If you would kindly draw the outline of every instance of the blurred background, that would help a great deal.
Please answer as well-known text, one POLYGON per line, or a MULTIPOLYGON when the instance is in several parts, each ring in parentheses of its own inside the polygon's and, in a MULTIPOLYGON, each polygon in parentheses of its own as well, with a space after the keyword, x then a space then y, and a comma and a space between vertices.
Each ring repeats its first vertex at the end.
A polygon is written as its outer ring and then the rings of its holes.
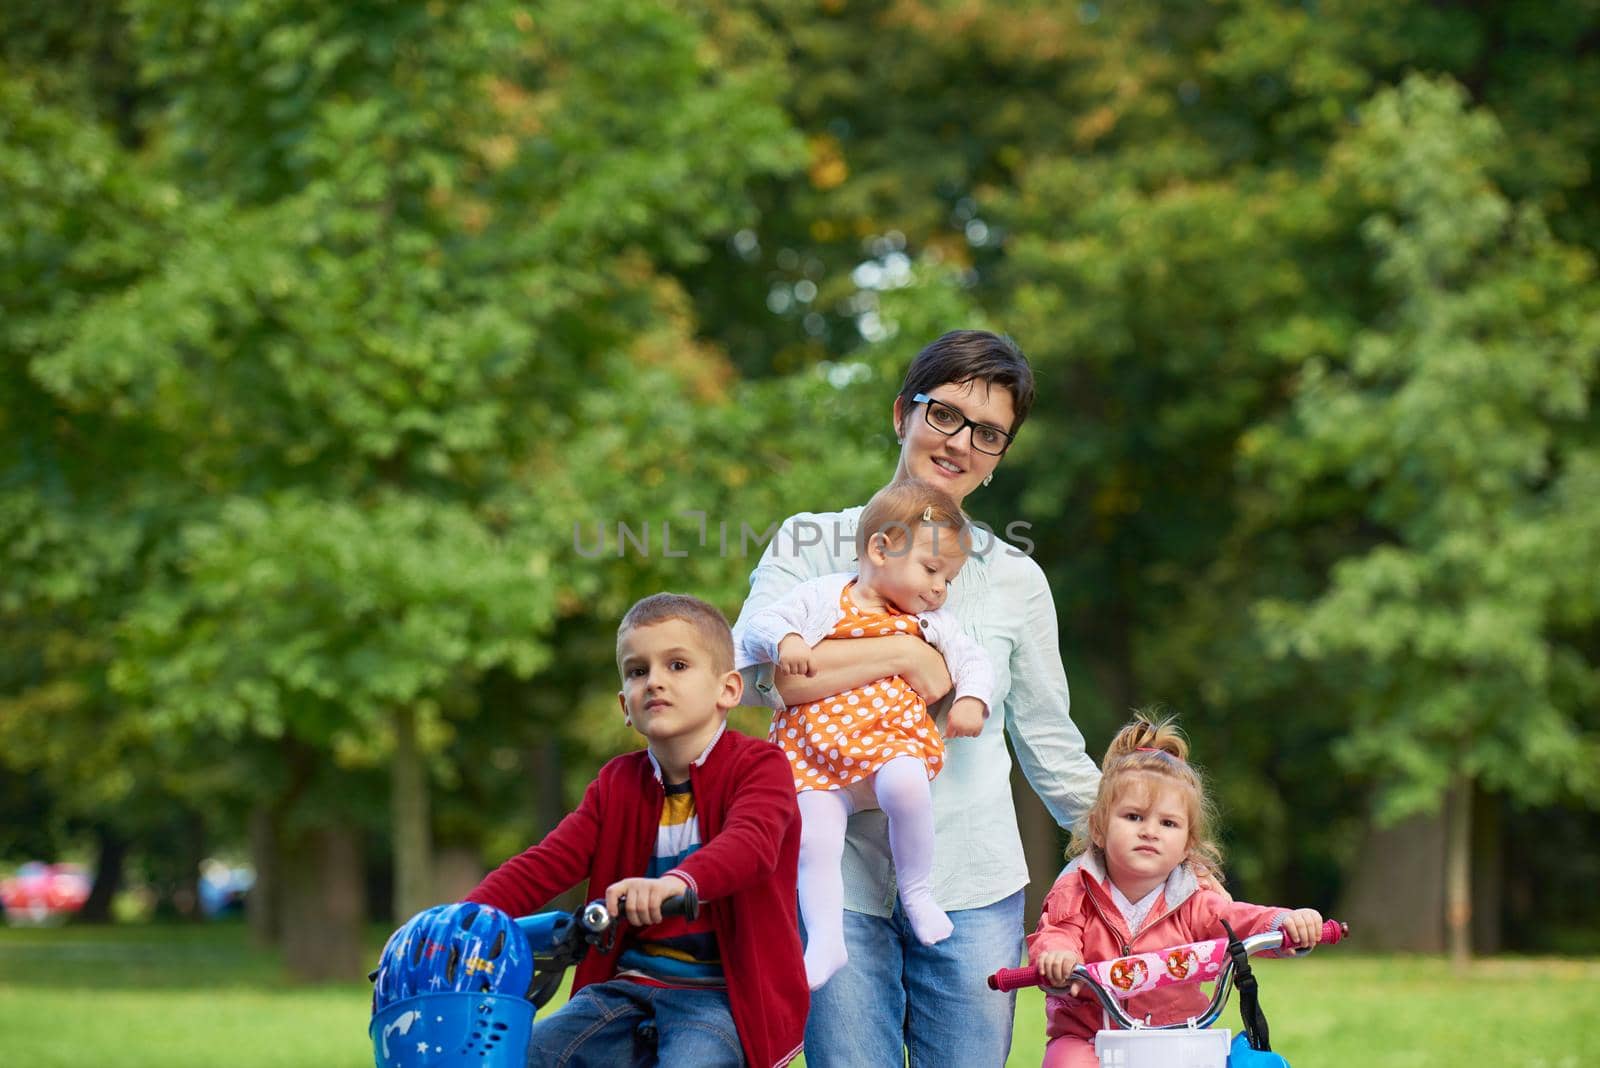
MULTIPOLYGON (((1372 949, 1474 954, 1600 951, 1600 428, 1595 409, 1600 331, 1600 4, 1374 0, 1069 3, 921 0, 310 2, 306 0, 12 0, 0 10, 0 866, 7 923, 130 923, 236 916, 300 978, 354 977, 371 965, 370 930, 469 887, 482 871, 552 827, 604 759, 637 744, 615 710, 614 626, 634 598, 662 589, 697 592, 735 615, 759 551, 782 516, 861 502, 894 472, 890 405, 910 356, 945 330, 979 326, 1011 334, 1036 365, 1040 401, 994 483, 968 503, 996 531, 1018 522, 1055 591, 1075 715, 1095 757, 1135 706, 1179 713, 1221 800, 1233 892, 1342 914, 1372 949)), ((1061 836, 1019 787, 1038 898, 1060 865, 1061 836)))

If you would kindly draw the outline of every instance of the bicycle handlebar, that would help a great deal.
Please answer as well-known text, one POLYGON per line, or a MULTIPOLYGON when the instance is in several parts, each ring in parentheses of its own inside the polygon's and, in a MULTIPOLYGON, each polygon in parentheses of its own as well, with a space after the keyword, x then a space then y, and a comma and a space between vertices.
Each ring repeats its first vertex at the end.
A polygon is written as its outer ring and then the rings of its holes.
MULTIPOLYGON (((615 924, 623 915, 611 916, 603 899, 596 899, 586 904, 578 914, 580 923, 588 933, 597 935, 602 934, 615 924)), ((683 916, 691 921, 698 917, 699 910, 698 897, 691 888, 682 894, 667 899, 661 903, 661 916, 683 916)), ((627 899, 624 895, 618 898, 619 909, 627 899)))
MULTIPOLYGON (((546 912, 517 918, 515 922, 525 932, 537 957, 567 946, 599 945, 614 928, 619 917, 610 916, 603 899, 595 899, 574 912, 546 912)), ((663 901, 661 908, 663 916, 684 916, 692 921, 698 916, 699 902, 694 892, 690 890, 663 901)))
MULTIPOLYGON (((612 917, 602 898, 589 902, 574 912, 547 912, 518 918, 514 921, 526 934, 535 959, 535 979, 527 997, 540 1009, 554 996, 566 970, 577 964, 592 946, 604 954, 612 950, 620 916, 612 917)), ((661 905, 662 916, 682 915, 693 921, 699 914, 698 897, 692 889, 666 900, 661 905)))
MULTIPOLYGON (((1162 987, 1214 980, 1218 987, 1206 1012, 1195 1020, 1197 1026, 1208 1026, 1220 1013, 1230 988, 1233 964, 1227 953, 1228 939, 1222 938, 1075 966, 1068 984, 1082 983, 1120 1027, 1158 1029, 1129 1017, 1121 1005, 1121 1000, 1162 987)), ((1059 996, 1069 996, 1066 989, 1047 984, 1036 965, 1017 968, 1001 969, 987 979, 990 988, 1001 992, 1037 985, 1059 996)), ((1268 931, 1241 940, 1248 955, 1285 949, 1282 931, 1268 931)), ((1347 936, 1348 926, 1340 921, 1326 920, 1318 944, 1335 944, 1347 936)), ((1302 956, 1315 947, 1287 947, 1292 956, 1302 956)), ((1186 1027, 1189 1023, 1179 1023, 1163 1027, 1186 1027)))

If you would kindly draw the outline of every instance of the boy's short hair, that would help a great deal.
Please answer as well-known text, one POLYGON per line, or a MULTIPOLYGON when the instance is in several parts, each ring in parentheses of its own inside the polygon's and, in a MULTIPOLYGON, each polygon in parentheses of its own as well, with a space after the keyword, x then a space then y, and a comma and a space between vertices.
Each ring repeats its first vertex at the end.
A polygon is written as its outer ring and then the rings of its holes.
MULTIPOLYGON (((856 533, 856 547, 858 559, 864 558, 873 535, 883 533, 892 545, 898 545, 925 523, 949 530, 955 539, 971 537, 965 533, 967 520, 960 507, 951 496, 925 480, 917 478, 902 478, 881 489, 871 498, 861 514, 856 533)), ((963 548, 970 544, 965 540, 956 540, 963 548)))
POLYGON ((637 601, 622 618, 617 634, 619 667, 621 656, 621 641, 630 630, 673 620, 684 622, 691 626, 700 640, 702 650, 711 656, 714 668, 721 673, 733 670, 734 657, 731 630, 726 618, 719 609, 694 596, 674 593, 658 593, 637 601))

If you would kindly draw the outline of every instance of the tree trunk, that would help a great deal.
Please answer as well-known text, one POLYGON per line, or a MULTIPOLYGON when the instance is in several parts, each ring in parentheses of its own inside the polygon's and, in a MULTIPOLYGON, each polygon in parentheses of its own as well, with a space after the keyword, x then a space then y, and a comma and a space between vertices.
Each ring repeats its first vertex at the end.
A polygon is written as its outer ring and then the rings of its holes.
POLYGON ((417 736, 415 710, 404 707, 395 711, 396 746, 391 777, 391 812, 394 864, 394 922, 403 923, 417 912, 436 903, 431 851, 431 835, 427 771, 417 736))
POLYGON ((295 978, 306 981, 354 981, 367 971, 362 942, 364 914, 363 866, 360 834, 350 827, 322 827, 303 832, 284 843, 281 869, 282 941, 286 966, 295 978))
POLYGON ((157 892, 157 915, 197 923, 204 918, 200 905, 199 884, 201 862, 205 859, 207 843, 205 823, 199 813, 179 807, 175 812, 170 823, 162 827, 161 874, 155 881, 157 892))
MULTIPOLYGON (((564 794, 564 760, 559 739, 548 737, 532 747, 528 754, 534 790, 534 823, 530 843, 539 841, 559 823, 566 813, 568 808, 564 794)), ((572 909, 582 902, 583 887, 575 887, 552 900, 548 907, 552 909, 572 909)))
POLYGON ((93 885, 89 897, 73 918, 74 923, 102 924, 112 922, 111 907, 116 894, 121 887, 128 844, 125 838, 115 830, 103 824, 95 828, 98 854, 93 885))
POLYGON ((1472 908, 1472 820, 1473 786, 1471 778, 1463 773, 1458 773, 1451 788, 1446 806, 1447 831, 1445 880, 1447 944, 1452 963, 1463 966, 1471 958, 1472 908))
POLYGON ((1132 629, 1134 624, 1129 611, 1120 600, 1113 607, 1096 614, 1088 632, 1096 635, 1094 646, 1086 651, 1088 665, 1105 707, 1110 710, 1115 725, 1120 726, 1134 707, 1137 685, 1133 670, 1132 629))
POLYGON ((567 812, 563 788, 564 766, 560 744, 557 739, 549 738, 537 744, 530 754, 534 769, 535 813, 534 839, 538 840, 555 828, 567 812))
POLYGON ((478 849, 458 845, 441 847, 435 854, 434 869, 436 882, 433 898, 435 902, 459 901, 479 883, 485 873, 478 849))
POLYGON ((1351 937, 1363 948, 1387 951, 1437 953, 1444 951, 1444 899, 1445 823, 1443 813, 1413 817, 1389 828, 1369 827, 1337 914, 1351 925, 1351 937))
POLYGON ((1503 842, 1502 800, 1498 797, 1477 789, 1474 793, 1473 822, 1473 875, 1472 945, 1477 954, 1488 955, 1499 953, 1503 945, 1503 929, 1505 866, 1503 842))
POLYGON ((276 944, 281 934, 281 892, 277 816, 266 804, 257 804, 251 810, 248 821, 248 839, 255 881, 246 897, 246 914, 250 930, 255 943, 262 946, 276 944))

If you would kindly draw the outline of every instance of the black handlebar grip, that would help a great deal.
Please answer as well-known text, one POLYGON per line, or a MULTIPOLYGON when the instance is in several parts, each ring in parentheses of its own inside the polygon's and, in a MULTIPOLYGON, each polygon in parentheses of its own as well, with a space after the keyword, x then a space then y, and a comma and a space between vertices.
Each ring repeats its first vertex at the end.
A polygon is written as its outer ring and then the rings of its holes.
POLYGON ((699 904, 697 894, 691 886, 682 894, 668 899, 662 903, 661 911, 663 916, 680 915, 691 921, 695 920, 699 913, 699 904))

